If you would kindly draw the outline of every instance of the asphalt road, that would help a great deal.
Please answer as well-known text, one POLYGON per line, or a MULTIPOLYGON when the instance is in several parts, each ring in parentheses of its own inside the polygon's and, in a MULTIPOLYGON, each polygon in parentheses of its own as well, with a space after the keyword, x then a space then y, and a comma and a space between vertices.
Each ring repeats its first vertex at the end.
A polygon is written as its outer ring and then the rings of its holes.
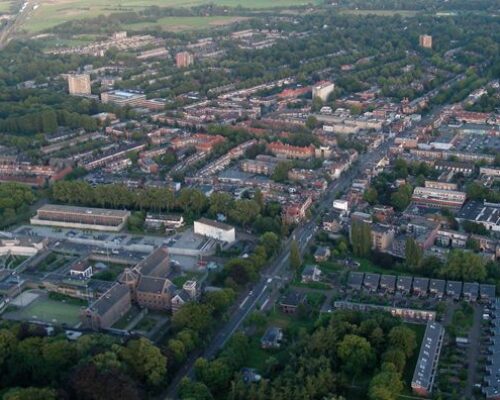
POLYGON ((261 278, 252 288, 241 296, 232 309, 226 323, 219 328, 208 347, 203 351, 197 352, 188 359, 173 379, 166 393, 165 399, 176 399, 178 387, 182 379, 187 376, 192 378, 194 374, 194 363, 199 356, 209 359, 214 358, 232 336, 241 326, 246 317, 258 306, 270 299, 275 298, 280 286, 292 279, 293 275, 289 269, 289 260, 290 248, 293 238, 297 241, 302 252, 304 252, 319 226, 321 214, 331 209, 333 201, 337 195, 347 189, 351 184, 353 179, 364 169, 367 164, 382 158, 393 143, 393 139, 390 139, 373 151, 361 155, 355 164, 337 180, 332 183, 323 197, 316 206, 316 212, 309 222, 296 228, 288 240, 284 244, 280 253, 276 258, 261 274, 261 278))

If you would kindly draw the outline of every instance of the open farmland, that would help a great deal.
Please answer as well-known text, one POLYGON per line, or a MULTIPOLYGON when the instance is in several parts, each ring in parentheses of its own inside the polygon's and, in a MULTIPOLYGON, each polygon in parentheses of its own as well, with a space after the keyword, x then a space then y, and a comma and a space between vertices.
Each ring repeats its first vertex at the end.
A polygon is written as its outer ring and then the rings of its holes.
POLYGON ((246 19, 245 17, 231 16, 213 16, 209 17, 166 17, 158 19, 157 22, 128 24, 123 26, 128 30, 159 30, 175 32, 190 30, 203 29, 225 25, 244 20, 246 19))
MULTIPOLYGON (((207 3, 215 3, 220 5, 235 6, 239 5, 251 8, 283 7, 303 5, 309 3, 303 0, 276 0, 272 1, 266 0, 214 0, 210 1, 204 0, 41 0, 38 7, 32 12, 30 17, 23 26, 24 29, 33 33, 45 30, 71 20, 89 18, 121 12, 139 11, 149 6, 172 7, 187 7, 199 5, 207 3)), ((201 22, 205 17, 199 17, 197 22, 187 22, 182 26, 195 27, 200 27, 201 25, 210 26, 213 21, 201 22)), ((217 17, 220 22, 222 17, 217 17)), ((178 28, 176 30, 183 30, 178 28)))

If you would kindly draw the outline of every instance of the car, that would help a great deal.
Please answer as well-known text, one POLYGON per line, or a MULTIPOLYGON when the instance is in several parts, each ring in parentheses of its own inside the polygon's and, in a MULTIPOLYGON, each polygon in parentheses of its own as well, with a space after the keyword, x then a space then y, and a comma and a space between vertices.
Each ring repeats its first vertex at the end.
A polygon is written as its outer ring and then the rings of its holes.
POLYGON ((252 294, 254 293, 252 289, 249 293, 249 296, 254 295, 252 294))

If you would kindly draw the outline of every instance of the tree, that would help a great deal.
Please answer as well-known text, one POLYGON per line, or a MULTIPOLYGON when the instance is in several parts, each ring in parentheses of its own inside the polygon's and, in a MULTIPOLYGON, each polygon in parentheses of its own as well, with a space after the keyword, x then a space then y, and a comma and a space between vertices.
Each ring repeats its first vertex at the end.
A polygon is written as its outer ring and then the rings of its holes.
POLYGON ((200 335, 202 334, 206 334, 212 324, 211 310, 210 305, 194 303, 187 303, 177 312, 173 315, 172 320, 173 327, 177 330, 189 329, 200 335))
POLYGON ((402 392, 404 385, 401 379, 401 375, 393 364, 389 363, 384 363, 381 372, 373 377, 370 383, 369 392, 369 396, 370 400, 396 400, 402 392))
POLYGON ((402 211, 407 208, 410 203, 413 191, 413 187, 408 184, 404 184, 397 189, 397 191, 391 194, 391 205, 395 207, 398 211, 402 211))
POLYGON ((364 193, 363 196, 364 200, 370 204, 371 205, 373 205, 377 203, 378 201, 378 193, 376 189, 374 187, 370 186, 364 193))
POLYGON ((466 242, 466 248, 476 253, 480 252, 480 244, 478 240, 473 238, 468 238, 466 242))
POLYGON ((244 199, 242 200, 237 200, 234 204, 234 206, 230 209, 229 214, 230 218, 237 223, 243 226, 245 226, 256 219, 260 212, 260 208, 257 202, 253 200, 244 199))
POLYGON ((290 266, 293 271, 296 272, 301 268, 302 262, 301 256, 298 244, 296 240, 291 241, 290 254, 290 266))
POLYGON ((398 158, 395 162, 394 166, 394 170, 397 178, 404 179, 408 177, 408 166, 407 162, 403 159, 402 158, 398 158))
POLYGON ((214 217, 218 214, 222 214, 227 216, 232 208, 234 203, 233 197, 229 194, 225 192, 216 192, 211 195, 209 200, 210 202, 209 213, 214 217))
POLYGON ((55 400, 58 398, 55 390, 50 388, 41 388, 29 387, 27 388, 16 388, 10 389, 3 395, 2 399, 5 400, 55 400))
POLYGON ((260 238, 260 242, 264 247, 266 249, 266 253, 269 257, 270 256, 274 255, 279 249, 280 245, 280 241, 278 236, 273 232, 265 232, 260 238))
POLYGON ((195 363, 195 372, 197 379, 205 384, 213 393, 219 393, 228 387, 232 373, 230 369, 220 358, 213 361, 208 361, 203 358, 199 358, 195 363))
POLYGON ((405 254, 406 264, 412 269, 416 269, 420 266, 422 259, 423 255, 423 251, 413 237, 407 236, 405 244, 405 254))
POLYGON ((179 395, 181 400, 213 400, 213 397, 208 388, 204 383, 198 382, 193 382, 188 378, 183 378, 180 384, 179 395))
POLYGON ((452 250, 449 254, 447 262, 440 270, 440 274, 446 278, 467 281, 483 281, 486 279, 487 273, 484 260, 480 255, 469 251, 459 250, 452 250))
POLYGON ((410 358, 417 346, 415 333, 413 330, 402 325, 394 327, 390 330, 388 336, 390 345, 394 348, 400 350, 404 353, 407 358, 410 358))
POLYGON ((271 179, 276 182, 280 183, 284 182, 288 180, 288 173, 291 168, 291 163, 290 163, 286 161, 281 161, 279 162, 278 162, 271 176, 271 179))
POLYGON ((336 352, 343 363, 343 367, 347 373, 349 373, 355 376, 361 373, 365 369, 372 366, 375 360, 375 354, 369 342, 364 338, 353 334, 349 334, 344 336, 343 340, 339 344, 336 352))
POLYGON ((6 364, 6 362, 15 350, 17 344, 17 340, 15 336, 11 331, 4 329, 0 330, 0 375, 4 375, 4 367, 6 364))
POLYGON ((159 349, 148 340, 144 338, 136 339, 128 342, 126 347, 121 349, 120 356, 127 365, 128 367, 137 378, 151 386, 159 386, 165 379, 167 370, 166 369, 167 361, 166 357, 162 355, 159 349))
POLYGON ((351 242, 353 250, 353 254, 358 257, 367 257, 370 253, 372 245, 372 241, 370 224, 364 221, 354 219, 351 223, 351 242))
POLYGON ((318 121, 317 118, 311 115, 307 118, 306 123, 305 122, 307 128, 313 130, 311 129, 315 129, 318 125, 318 121))
POLYGON ((393 364, 398 372, 403 373, 406 363, 406 355, 401 349, 397 348, 390 347, 382 356, 382 361, 385 363, 389 363, 393 364))

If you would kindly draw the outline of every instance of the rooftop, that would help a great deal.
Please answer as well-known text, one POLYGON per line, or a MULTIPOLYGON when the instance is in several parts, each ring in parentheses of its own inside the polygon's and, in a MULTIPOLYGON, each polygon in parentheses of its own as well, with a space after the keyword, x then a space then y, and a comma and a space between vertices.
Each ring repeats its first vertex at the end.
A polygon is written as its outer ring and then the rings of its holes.
POLYGON ((38 212, 42 211, 49 212, 67 213, 76 214, 82 214, 98 216, 105 216, 125 218, 129 215, 129 211, 123 210, 116 210, 100 208, 92 208, 72 206, 58 205, 50 204, 46 204, 38 209, 38 212))

